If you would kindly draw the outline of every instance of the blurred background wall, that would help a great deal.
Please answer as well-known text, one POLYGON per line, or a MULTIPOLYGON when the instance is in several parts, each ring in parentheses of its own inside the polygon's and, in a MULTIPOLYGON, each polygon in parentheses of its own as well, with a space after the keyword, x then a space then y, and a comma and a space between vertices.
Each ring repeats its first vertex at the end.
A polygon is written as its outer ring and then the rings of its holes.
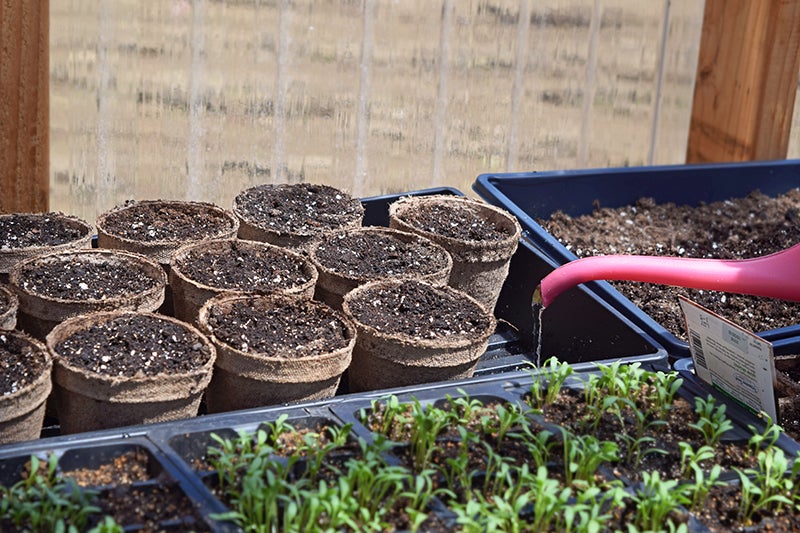
MULTIPOLYGON (((479 173, 684 163, 704 3, 697 0, 137 0, 50 0, 51 208, 92 220, 101 212, 129 199, 161 198, 203 200, 229 207, 239 190, 259 183, 307 181, 331 184, 361 197, 439 186, 453 186, 467 193, 479 173)), ((788 157, 800 156, 800 129, 796 112, 788 157)))

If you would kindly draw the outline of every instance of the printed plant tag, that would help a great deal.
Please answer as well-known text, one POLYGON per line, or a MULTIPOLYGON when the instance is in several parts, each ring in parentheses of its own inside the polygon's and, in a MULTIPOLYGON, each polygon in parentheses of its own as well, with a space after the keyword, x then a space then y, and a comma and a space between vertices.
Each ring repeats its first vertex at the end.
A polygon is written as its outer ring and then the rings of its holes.
POLYGON ((683 297, 679 296, 680 303, 686 324, 688 337, 696 375, 707 383, 720 390, 756 413, 765 412, 775 421, 779 420, 775 392, 776 373, 774 363, 772 344, 753 333, 683 297))

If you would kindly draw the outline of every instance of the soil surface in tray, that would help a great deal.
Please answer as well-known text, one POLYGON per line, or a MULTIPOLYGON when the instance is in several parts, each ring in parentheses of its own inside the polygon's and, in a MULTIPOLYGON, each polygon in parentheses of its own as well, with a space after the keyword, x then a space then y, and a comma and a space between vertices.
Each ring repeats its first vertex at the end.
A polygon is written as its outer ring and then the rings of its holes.
POLYGON ((268 357, 279 357, 284 358, 317 356, 345 347, 349 342, 344 323, 334 316, 332 311, 313 302, 302 300, 280 300, 280 304, 272 305, 267 301, 260 301, 238 300, 224 307, 214 306, 209 314, 208 324, 218 340, 241 351, 268 357))
POLYGON ((78 331, 56 346, 56 351, 75 365, 100 374, 129 376, 185 373, 201 367, 209 360, 210 350, 201 338, 175 323, 145 315, 124 315, 78 331))
POLYGON ((417 241, 405 242, 398 238, 390 235, 356 231, 335 235, 327 239, 316 248, 315 255, 318 262, 328 269, 346 276, 365 279, 375 279, 389 277, 396 275, 426 275, 442 270, 446 265, 446 258, 441 253, 441 248, 417 241))
POLYGON ((0 317, 11 308, 11 303, 10 298, 6 292, 0 289, 0 317))
POLYGON ((189 239, 198 240, 224 234, 231 229, 231 221, 220 212, 213 210, 208 206, 182 203, 178 204, 152 202, 132 203, 129 207, 107 214, 102 228, 111 235, 136 241, 149 242, 161 241, 178 242, 189 239))
POLYGON ((458 336, 470 336, 484 333, 490 325, 490 318, 473 302, 436 289, 423 283, 410 281, 401 285, 376 286, 363 293, 359 298, 350 300, 348 305, 351 313, 359 322, 388 334, 401 334, 422 339, 428 339, 458 336))
POLYGON ((78 240, 86 235, 86 230, 76 223, 70 223, 54 213, 44 215, 18 214, 0 216, 0 250, 6 250, 19 248, 45 246, 55 246, 78 240))
POLYGON ((309 276, 304 270, 302 261, 296 256, 273 249, 257 250, 249 247, 239 246, 234 241, 229 250, 194 249, 179 260, 180 272, 193 281, 212 287, 226 289, 245 289, 252 291, 269 293, 277 290, 301 286, 309 281, 309 276))
POLYGON ((427 202, 420 205, 420 209, 408 210, 402 217, 405 222, 418 229, 442 236, 464 241, 500 241, 509 237, 509 233, 500 226, 482 217, 474 208, 467 204, 461 205, 457 202, 449 202, 442 204, 427 202))
MULTIPOLYGON (((550 219, 537 221, 548 231, 579 257, 608 254, 636 254, 701 258, 742 259, 760 256, 782 250, 800 242, 800 191, 794 190, 775 199, 755 191, 747 197, 700 205, 696 207, 654 203, 652 199, 641 199, 635 205, 614 209, 597 206, 592 214, 576 217, 557 212, 550 219)), ((651 284, 613 281, 612 285, 655 320, 679 338, 685 339, 684 325, 677 297, 681 294, 747 329, 758 332, 796 324, 800 315, 800 303, 735 294, 663 286, 651 284)))
POLYGON ((0 333, 0 395, 12 394, 32 383, 41 375, 46 363, 43 356, 34 357, 31 345, 18 337, 0 333))
POLYGON ((158 283, 157 279, 144 275, 138 266, 122 260, 111 263, 83 260, 87 256, 66 256, 56 261, 50 260, 45 262, 35 261, 27 265, 21 273, 20 279, 22 288, 39 295, 72 301, 99 300, 142 293, 154 288, 158 283))
POLYGON ((313 184, 294 184, 279 186, 268 185, 249 189, 239 194, 235 201, 237 211, 246 217, 248 221, 259 227, 283 233, 294 233, 302 235, 316 234, 321 231, 352 225, 363 216, 363 208, 360 202, 343 192, 328 186, 313 184))

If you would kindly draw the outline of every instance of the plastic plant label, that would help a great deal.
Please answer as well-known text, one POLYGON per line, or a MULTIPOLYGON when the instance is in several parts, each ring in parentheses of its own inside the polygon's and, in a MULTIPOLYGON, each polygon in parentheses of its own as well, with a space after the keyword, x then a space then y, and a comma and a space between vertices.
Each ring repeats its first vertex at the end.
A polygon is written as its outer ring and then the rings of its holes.
POLYGON ((777 405, 775 397, 775 386, 776 376, 774 364, 772 344, 751 332, 683 297, 679 296, 680 303, 684 316, 695 373, 701 379, 756 413, 765 412, 774 420, 778 420, 777 405))

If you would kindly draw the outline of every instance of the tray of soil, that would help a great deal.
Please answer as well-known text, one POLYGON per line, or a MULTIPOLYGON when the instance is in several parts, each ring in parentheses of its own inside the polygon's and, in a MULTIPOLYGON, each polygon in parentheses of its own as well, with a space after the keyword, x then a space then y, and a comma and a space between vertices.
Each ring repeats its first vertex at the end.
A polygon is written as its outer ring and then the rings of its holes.
MULTIPOLYGON (((689 532, 773 530, 789 531, 797 528, 798 473, 790 464, 800 448, 774 425, 709 396, 675 372, 651 371, 637 364, 598 365, 592 372, 575 372, 571 365, 549 360, 538 370, 347 395, 328 400, 218 414, 146 427, 149 453, 165 462, 175 480, 185 480, 184 489, 214 528, 306 531, 315 527, 360 531, 509 531, 618 530, 658 531, 685 526, 689 532)), ((89 445, 62 437, 25 448, 19 445, 0 449, 0 474, 24 468, 26 454, 89 445)), ((126 442, 133 449, 143 436, 134 432, 126 442)), ((107 431, 105 444, 117 444, 107 431)))
POLYGON ((52 387, 51 379, 52 359, 42 343, 20 332, 14 331, 0 331, 0 444, 32 440, 38 438, 43 426, 46 401, 52 387))
POLYGON ((329 233, 321 237, 310 246, 309 255, 319 273, 314 298, 340 310, 344 296, 353 289, 368 282, 385 279, 414 279, 428 282, 434 285, 446 285, 449 279, 453 261, 450 255, 444 248, 421 236, 389 228, 373 227, 364 227, 353 229, 344 229, 329 233))
POLYGON ((348 382, 350 391, 368 391, 438 381, 453 380, 472 376, 480 356, 485 353, 489 338, 495 329, 496 319, 482 304, 465 293, 448 286, 434 286, 418 280, 378 280, 359 286, 344 297, 343 311, 355 324, 357 334, 352 363, 348 371, 348 382))
POLYGON ((0 214, 0 283, 7 282, 10 270, 19 262, 36 255, 70 249, 90 248, 94 229, 89 223, 72 216, 56 212, 47 213, 24 213, 0 214))
MULTIPOLYGON (((534 245, 560 265, 582 256, 608 254, 636 254, 731 259, 756 257, 784 249, 800 242, 800 191, 800 161, 768 161, 750 163, 621 168, 539 173, 483 174, 477 178, 473 188, 489 202, 506 208, 518 218, 534 245)), ((800 303, 734 294, 625 282, 599 282, 586 284, 596 293, 657 339, 673 356, 682 357, 690 355, 677 296, 681 294, 775 343, 776 353, 786 353, 783 340, 797 334, 800 303)))
POLYGON ((178 250, 173 256, 170 266, 169 280, 173 291, 174 317, 189 322, 196 322, 199 310, 206 301, 222 293, 281 294, 309 299, 313 298, 318 276, 317 270, 307 257, 283 248, 261 242, 228 239, 206 241, 190 244, 178 250))
POLYGON ((227 529, 208 517, 218 503, 195 490, 193 484, 182 475, 156 446, 145 438, 135 436, 96 442, 74 441, 0 454, 0 491, 7 506, 0 520, 0 531, 58 531, 62 526, 75 527, 74 531, 176 531, 215 532, 227 529))
POLYGON ((223 294, 208 301, 199 312, 199 326, 208 333, 217 349, 218 356, 206 397, 209 412, 220 412, 313 399, 328 398, 335 395, 343 373, 349 367, 357 334, 352 323, 339 312, 320 302, 284 295, 231 295, 223 294))
POLYGON ((0 285, 0 330, 13 330, 16 326, 16 319, 19 302, 17 297, 11 289, 4 285, 0 285))
POLYGON ((158 264, 141 255, 120 250, 87 249, 57 252, 30 258, 17 264, 10 273, 10 286, 19 300, 18 324, 21 329, 41 340, 58 324, 71 317, 98 311, 122 310, 139 311, 155 311, 164 302, 164 292, 167 278, 166 274, 158 264))
POLYGON ((489 312, 493 311, 508 270, 511 258, 517 247, 521 232, 520 226, 516 219, 506 211, 475 200, 447 195, 438 196, 402 197, 390 206, 390 227, 422 235, 445 248, 452 255, 453 265, 448 285, 465 292, 483 304, 489 312))
POLYGON ((253 187, 240 192, 234 200, 233 211, 240 221, 238 237, 242 239, 267 242, 287 248, 304 249, 310 245, 314 238, 326 232, 341 228, 357 227, 361 225, 364 214, 364 207, 358 198, 354 198, 345 192, 330 186, 318 184, 299 183, 297 184, 266 184, 253 187))
POLYGON ((202 396, 211 378, 216 352, 210 340, 192 326, 173 318, 155 314, 116 311, 95 313, 74 317, 56 326, 47 338, 47 346, 54 360, 53 378, 56 408, 61 433, 75 433, 197 416, 202 396))

